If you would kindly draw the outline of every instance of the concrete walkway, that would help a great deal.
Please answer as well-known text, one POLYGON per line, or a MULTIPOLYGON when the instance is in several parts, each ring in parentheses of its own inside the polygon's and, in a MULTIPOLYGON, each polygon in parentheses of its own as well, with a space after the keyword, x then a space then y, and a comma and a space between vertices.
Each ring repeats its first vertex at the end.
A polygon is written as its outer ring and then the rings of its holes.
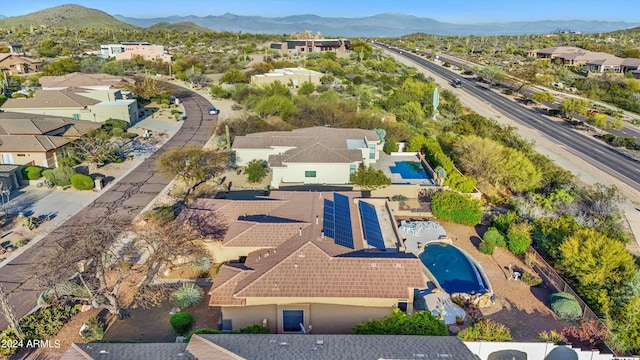
MULTIPOLYGON (((217 119, 207 114, 210 100, 194 92, 178 87, 174 93, 182 101, 187 117, 179 131, 159 149, 118 181, 105 190, 81 212, 70 217, 63 226, 52 231, 28 249, 14 257, 0 268, 0 282, 6 291, 18 317, 24 316, 35 308, 37 298, 42 290, 38 285, 36 274, 43 259, 54 254, 48 249, 55 248, 56 240, 66 236, 65 230, 66 226, 81 227, 100 221, 115 223, 133 220, 171 181, 157 172, 156 161, 158 156, 169 148, 190 145, 204 146, 217 123, 217 119)), ((0 328, 6 327, 6 322, 3 317, 0 321, 0 328)))

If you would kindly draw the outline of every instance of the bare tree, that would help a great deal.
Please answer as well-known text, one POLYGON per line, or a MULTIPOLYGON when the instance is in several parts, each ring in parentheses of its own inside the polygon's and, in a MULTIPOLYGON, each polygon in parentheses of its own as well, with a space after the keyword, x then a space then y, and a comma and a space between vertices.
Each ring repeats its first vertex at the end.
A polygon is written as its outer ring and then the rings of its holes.
POLYGON ((21 328, 19 323, 19 319, 16 318, 15 311, 13 307, 9 302, 8 298, 3 287, 0 284, 0 311, 7 321, 10 326, 12 327, 15 332, 16 336, 20 339, 24 339, 24 335, 21 328))

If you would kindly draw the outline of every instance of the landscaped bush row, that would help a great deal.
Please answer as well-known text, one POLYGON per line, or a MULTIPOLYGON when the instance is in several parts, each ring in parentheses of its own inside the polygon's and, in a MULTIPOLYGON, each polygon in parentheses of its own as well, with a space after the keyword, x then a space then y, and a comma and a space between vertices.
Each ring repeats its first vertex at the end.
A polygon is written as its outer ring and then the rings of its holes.
POLYGON ((407 151, 424 151, 425 158, 434 169, 439 166, 444 169, 447 175, 444 184, 457 191, 469 193, 475 191, 476 179, 472 177, 460 174, 458 170, 455 167, 452 160, 444 153, 437 140, 426 138, 422 136, 411 138, 407 146, 407 151))
POLYGON ((477 225, 482 219, 482 209, 480 200, 471 198, 470 196, 453 191, 440 191, 442 192, 437 192, 432 196, 431 209, 434 216, 441 219, 447 220, 466 225, 477 225))
POLYGON ((41 168, 37 166, 26 166, 28 167, 23 167, 21 170, 22 176, 24 179, 31 180, 35 180, 39 179, 42 175, 42 168, 41 168))
POLYGON ((464 341, 478 341, 482 340, 487 341, 508 341, 512 340, 510 330, 509 328, 502 324, 492 320, 483 318, 478 321, 469 327, 462 330, 457 336, 464 341))
POLYGON ((369 320, 356 325, 352 330, 352 334, 369 335, 417 335, 440 336, 447 336, 448 332, 443 321, 434 316, 428 311, 421 311, 408 315, 396 307, 390 315, 386 316, 379 320, 369 320))

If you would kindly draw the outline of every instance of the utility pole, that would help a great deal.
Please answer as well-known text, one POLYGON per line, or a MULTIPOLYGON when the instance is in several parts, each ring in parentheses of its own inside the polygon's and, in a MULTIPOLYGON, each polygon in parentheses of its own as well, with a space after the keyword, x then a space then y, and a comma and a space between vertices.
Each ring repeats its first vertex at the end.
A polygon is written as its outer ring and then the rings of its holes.
POLYGON ((17 337, 21 340, 24 340, 24 335, 20 326, 18 320, 15 315, 15 311, 13 307, 10 303, 2 285, 0 285, 0 311, 3 315, 11 327, 13 327, 17 337))

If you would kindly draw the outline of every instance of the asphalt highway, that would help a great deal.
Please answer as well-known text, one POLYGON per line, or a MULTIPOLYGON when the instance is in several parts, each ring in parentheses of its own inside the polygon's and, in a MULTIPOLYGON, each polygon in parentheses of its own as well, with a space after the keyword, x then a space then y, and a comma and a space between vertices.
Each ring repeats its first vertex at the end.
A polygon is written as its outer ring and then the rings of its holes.
POLYGON ((567 124, 551 120, 547 117, 533 110, 490 89, 488 85, 464 78, 442 66, 407 51, 391 47, 378 43, 377 45, 411 60, 418 65, 439 76, 449 81, 457 78, 461 80, 463 86, 454 91, 463 91, 483 101, 490 106, 519 123, 529 126, 581 158, 627 184, 636 190, 640 192, 640 161, 632 158, 612 147, 607 145, 596 139, 592 139, 576 132, 567 124))

